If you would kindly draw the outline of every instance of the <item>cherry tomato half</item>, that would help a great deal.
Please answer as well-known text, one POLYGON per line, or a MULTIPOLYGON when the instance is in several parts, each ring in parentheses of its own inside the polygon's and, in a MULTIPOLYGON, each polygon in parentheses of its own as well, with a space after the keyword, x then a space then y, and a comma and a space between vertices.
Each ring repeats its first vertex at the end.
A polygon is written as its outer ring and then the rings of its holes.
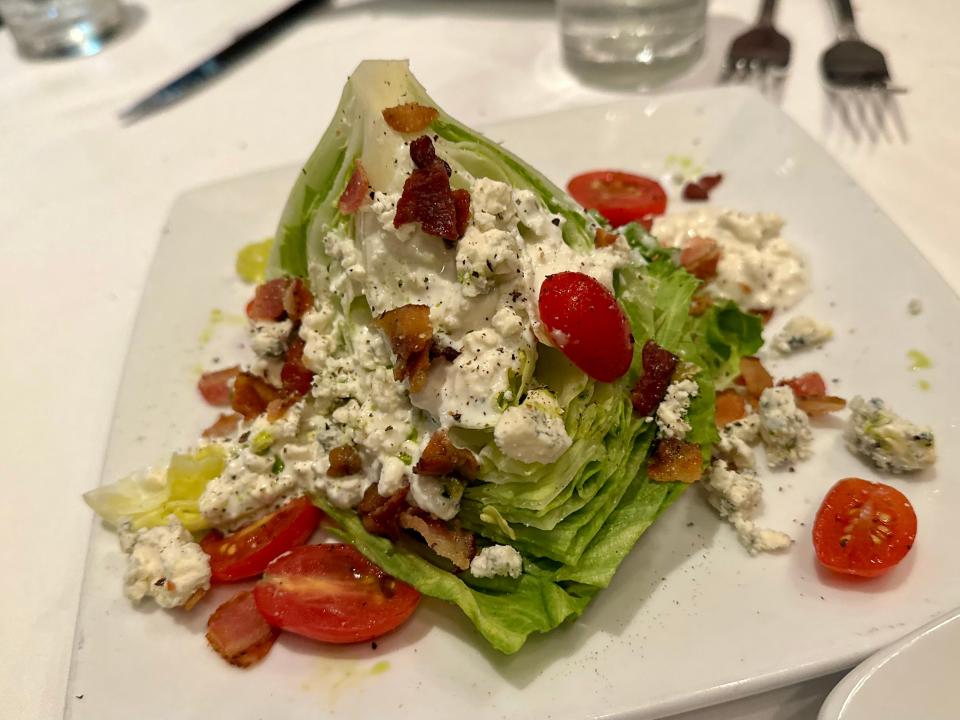
POLYGON ((211 578, 214 583, 225 583, 238 581, 260 575, 271 561, 283 553, 308 541, 319 523, 322 513, 308 498, 303 497, 291 501, 270 515, 225 537, 217 531, 211 531, 201 541, 201 547, 210 558, 211 578))
POLYGON ((322 544, 297 547, 273 561, 266 569, 263 579, 258 582, 253 591, 257 607, 271 625, 320 641, 332 643, 351 643, 368 641, 392 631, 408 619, 418 604, 421 595, 416 589, 386 574, 348 544, 322 544))
POLYGON ((813 529, 813 543, 819 561, 826 567, 837 572, 864 577, 875 577, 888 571, 902 560, 913 546, 917 531, 917 517, 908 499, 900 492, 891 486, 858 478, 846 478, 839 481, 827 494, 817 514, 813 529))
POLYGON ((571 196, 585 208, 597 210, 603 216, 615 227, 634 221, 642 221, 665 212, 667 204, 667 196, 661 185, 655 180, 641 176, 623 172, 608 170, 588 172, 575 176, 568 182, 567 189, 571 196))
POLYGON ((592 378, 604 382, 612 382, 626 373, 630 366, 633 355, 633 339, 626 316, 613 294, 602 284, 590 276, 577 272, 561 272, 547 277, 541 285, 539 297, 540 316, 556 346, 579 368, 592 378))

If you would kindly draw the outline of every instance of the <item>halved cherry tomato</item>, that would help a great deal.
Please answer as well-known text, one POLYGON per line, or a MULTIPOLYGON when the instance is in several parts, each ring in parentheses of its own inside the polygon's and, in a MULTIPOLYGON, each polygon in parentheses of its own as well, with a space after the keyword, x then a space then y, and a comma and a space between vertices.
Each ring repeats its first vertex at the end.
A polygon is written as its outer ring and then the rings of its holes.
POLYGON ((667 197, 661 185, 653 179, 618 171, 604 170, 584 173, 574 177, 568 182, 567 189, 571 196, 587 209, 595 209, 615 227, 634 221, 639 221, 665 212, 667 204, 667 197))
POLYGON ((418 604, 421 595, 416 589, 388 575, 348 544, 323 544, 298 547, 273 561, 253 590, 257 607, 271 625, 320 641, 340 644, 368 641, 392 631, 408 619, 418 604))
POLYGON ((291 501, 272 514, 225 537, 216 530, 210 532, 201 540, 201 547, 210 558, 211 576, 212 581, 218 583, 234 582, 260 575, 271 561, 292 548, 307 542, 316 529, 321 517, 321 512, 306 496, 291 501))
POLYGON ((813 529, 813 541, 818 559, 825 567, 840 573, 864 577, 874 577, 885 573, 901 561, 913 546, 917 531, 917 517, 908 499, 900 492, 891 486, 858 478, 846 478, 839 481, 827 494, 817 514, 813 529))
POLYGON ((826 385, 824 380, 818 372, 809 372, 796 377, 782 380, 776 384, 780 386, 789 386, 798 398, 811 397, 820 397, 826 395, 826 385))
POLYGON ((539 297, 540 316, 556 346, 578 367, 590 377, 603 382, 612 382, 626 373, 630 366, 633 355, 633 339, 627 318, 613 294, 593 277, 577 272, 561 272, 547 277, 541 285, 539 297))

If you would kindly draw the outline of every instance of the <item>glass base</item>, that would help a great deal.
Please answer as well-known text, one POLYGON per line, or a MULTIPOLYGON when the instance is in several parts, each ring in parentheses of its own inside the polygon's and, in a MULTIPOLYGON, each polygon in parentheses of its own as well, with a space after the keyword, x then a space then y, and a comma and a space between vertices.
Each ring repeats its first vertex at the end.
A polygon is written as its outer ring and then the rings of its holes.
POLYGON ((694 65, 702 55, 705 41, 701 38, 691 46, 685 54, 668 57, 658 57, 655 61, 647 63, 636 61, 620 61, 598 62, 564 46, 564 58, 566 66, 584 82, 592 85, 617 89, 630 89, 647 90, 659 87, 678 77, 694 65))
POLYGON ((116 13, 106 13, 94 19, 75 22, 51 22, 20 29, 15 28, 13 33, 17 50, 22 57, 29 59, 38 59, 91 56, 100 52, 108 41, 116 35, 122 24, 122 10, 118 9, 116 13))

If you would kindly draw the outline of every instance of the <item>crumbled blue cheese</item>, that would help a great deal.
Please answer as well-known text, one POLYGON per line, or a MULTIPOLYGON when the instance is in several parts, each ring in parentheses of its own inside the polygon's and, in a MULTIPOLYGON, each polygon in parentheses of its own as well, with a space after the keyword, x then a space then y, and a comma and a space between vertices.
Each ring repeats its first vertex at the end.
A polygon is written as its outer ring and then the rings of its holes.
POLYGON ((554 395, 545 389, 536 389, 529 392, 521 405, 510 407, 501 415, 494 430, 494 438, 496 445, 506 456, 523 462, 548 464, 556 461, 571 445, 572 441, 565 428, 562 417, 562 411, 554 395))
POLYGON ((458 278, 462 286, 462 292, 467 297, 475 297, 489 292, 493 289, 498 276, 511 278, 516 275, 520 266, 518 241, 515 235, 495 228, 480 232, 476 227, 469 227, 462 238, 458 241, 456 259, 458 278))
POLYGON ((442 478, 413 474, 410 480, 410 490, 408 498, 412 504, 431 513, 442 520, 449 520, 456 516, 459 511, 463 490, 463 485, 452 478, 442 478))
POLYGON ((490 578, 500 576, 505 576, 516 579, 522 574, 523 563, 521 554, 512 546, 502 545, 494 545, 483 548, 470 562, 470 573, 474 576, 480 578, 490 578))
POLYGON ((719 431, 719 440, 714 449, 717 455, 738 468, 755 468, 754 452, 751 446, 756 443, 759 437, 760 419, 756 413, 751 413, 742 418, 724 425, 719 431))
POLYGON ((707 492, 709 501, 723 518, 727 520, 735 529, 739 539, 751 554, 776 551, 788 548, 793 542, 789 535, 780 531, 758 527, 753 518, 760 506, 763 489, 755 474, 750 469, 736 470, 728 467, 724 460, 715 460, 709 472, 704 477, 703 485, 707 492))
POLYGON ((400 490, 408 483, 407 476, 408 467, 398 458, 394 457, 387 457, 382 462, 377 488, 380 495, 384 497, 388 497, 400 490))
POLYGON ((283 355, 286 351, 293 328, 293 323, 289 320, 279 321, 250 321, 250 340, 252 349, 259 357, 275 357, 283 355))
POLYGON ((668 387, 663 400, 658 407, 656 414, 656 420, 660 438, 668 438, 683 439, 692 427, 687 420, 687 414, 691 402, 699 393, 699 387, 695 381, 688 379, 672 382, 668 387))
POLYGON ((715 278, 706 284, 706 290, 714 296, 733 300, 743 307, 783 311, 794 305, 809 289, 809 275, 805 262, 796 248, 781 236, 783 221, 780 216, 770 213, 747 213, 715 208, 702 208, 697 210, 656 218, 652 233, 665 246, 679 248, 689 239, 696 236, 714 239, 720 246, 721 254, 715 278))
POLYGON ((759 406, 759 414, 760 436, 765 446, 769 467, 775 467, 795 463, 809 458, 811 454, 812 433, 807 415, 797 407, 793 390, 786 386, 766 388, 760 397, 759 406))
POLYGON ((917 425, 896 414, 879 397, 868 400, 856 395, 849 403, 851 413, 844 431, 844 436, 848 449, 867 458, 880 470, 895 473, 912 472, 932 465, 937 460, 934 436, 930 427, 917 425))
POLYGON ((124 581, 124 595, 134 602, 139 602, 145 597, 153 598, 161 607, 171 608, 183 605, 196 593, 209 590, 211 574, 208 557, 176 517, 171 515, 167 525, 133 531, 127 525, 120 528, 120 545, 128 555, 124 581))
POLYGON ((774 338, 771 344, 776 351, 784 355, 792 354, 797 351, 821 346, 833 337, 833 329, 807 316, 798 316, 790 319, 784 328, 774 338))

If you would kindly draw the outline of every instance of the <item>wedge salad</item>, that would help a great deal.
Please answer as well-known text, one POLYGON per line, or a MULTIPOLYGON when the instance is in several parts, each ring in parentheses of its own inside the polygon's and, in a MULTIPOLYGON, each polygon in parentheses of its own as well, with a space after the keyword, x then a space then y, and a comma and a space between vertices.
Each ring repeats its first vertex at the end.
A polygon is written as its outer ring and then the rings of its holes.
MULTIPOLYGON (((784 550, 793 538, 757 523, 761 489, 753 445, 762 445, 769 466, 793 465, 809 455, 810 417, 844 408, 813 375, 775 383, 759 358, 764 314, 789 308, 807 289, 803 258, 780 235, 782 221, 769 215, 706 211, 659 219, 616 217, 618 226, 580 204, 521 159, 442 112, 401 61, 364 61, 348 79, 335 116, 293 186, 272 244, 251 245, 237 261, 242 274, 259 283, 247 307, 252 355, 242 364, 205 373, 198 387, 206 401, 225 410, 192 448, 173 454, 169 462, 86 493, 89 505, 116 530, 128 559, 123 592, 134 601, 151 598, 164 608, 193 608, 213 584, 255 581, 211 614, 207 639, 226 660, 245 667, 264 657, 281 629, 332 643, 369 641, 403 624, 424 595, 455 604, 489 644, 504 654, 580 615, 652 523, 695 481, 751 552, 784 550)), ((934 461, 933 433, 897 417, 880 401, 856 400, 847 444, 888 468, 919 469, 934 461)), ((828 342, 830 329, 799 318, 772 345, 784 354, 828 342)))

